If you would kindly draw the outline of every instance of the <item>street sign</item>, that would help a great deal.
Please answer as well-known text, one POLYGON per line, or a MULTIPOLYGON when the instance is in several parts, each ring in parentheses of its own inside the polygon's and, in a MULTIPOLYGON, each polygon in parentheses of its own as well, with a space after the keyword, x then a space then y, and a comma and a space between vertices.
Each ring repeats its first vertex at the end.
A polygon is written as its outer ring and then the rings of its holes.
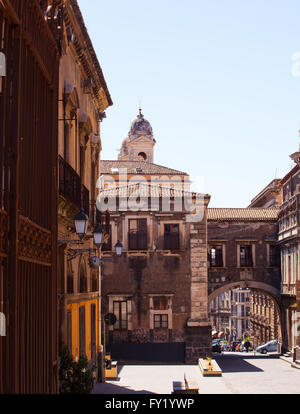
POLYGON ((104 320, 106 324, 110 326, 114 325, 117 321, 117 320, 116 316, 112 313, 109 313, 105 315, 104 320))

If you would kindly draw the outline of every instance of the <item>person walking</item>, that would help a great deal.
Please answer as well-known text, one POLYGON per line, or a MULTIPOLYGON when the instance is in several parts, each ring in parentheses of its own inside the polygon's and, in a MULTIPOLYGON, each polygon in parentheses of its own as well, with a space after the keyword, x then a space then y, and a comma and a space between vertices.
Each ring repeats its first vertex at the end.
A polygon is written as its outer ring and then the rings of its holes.
POLYGON ((247 340, 244 345, 244 346, 245 347, 247 354, 250 346, 250 342, 247 340))

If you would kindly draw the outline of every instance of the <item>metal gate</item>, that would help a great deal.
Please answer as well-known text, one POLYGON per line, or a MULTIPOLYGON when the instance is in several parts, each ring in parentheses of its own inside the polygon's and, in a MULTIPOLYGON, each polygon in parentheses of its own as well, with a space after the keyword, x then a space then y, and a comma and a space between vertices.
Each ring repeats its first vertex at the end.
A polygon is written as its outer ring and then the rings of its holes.
POLYGON ((107 345, 106 350, 111 353, 111 355, 114 360, 128 362, 133 361, 143 363, 141 362, 150 363, 166 363, 181 364, 185 363, 185 343, 127 343, 123 344, 115 344, 107 345))

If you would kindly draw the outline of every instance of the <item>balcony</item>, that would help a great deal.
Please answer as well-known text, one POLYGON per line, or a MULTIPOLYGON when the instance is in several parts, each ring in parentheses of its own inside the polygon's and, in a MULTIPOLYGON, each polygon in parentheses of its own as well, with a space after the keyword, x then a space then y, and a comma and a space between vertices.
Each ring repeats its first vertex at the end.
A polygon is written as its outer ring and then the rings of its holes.
POLYGON ((295 284, 282 284, 281 287, 281 294, 285 295, 296 296, 296 288, 295 284))
POLYGON ((59 157, 59 194, 74 204, 76 207, 84 209, 85 213, 89 215, 89 190, 85 186, 81 184, 81 178, 73 168, 61 157, 59 157))

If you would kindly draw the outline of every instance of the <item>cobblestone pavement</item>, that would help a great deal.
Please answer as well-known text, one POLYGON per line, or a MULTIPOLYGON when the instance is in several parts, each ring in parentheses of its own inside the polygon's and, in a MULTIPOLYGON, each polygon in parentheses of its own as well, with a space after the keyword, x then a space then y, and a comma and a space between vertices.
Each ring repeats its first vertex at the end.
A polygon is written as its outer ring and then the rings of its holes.
POLYGON ((222 377, 202 377, 200 370, 198 366, 186 365, 125 365, 119 367, 119 377, 117 381, 110 381, 103 384, 97 384, 94 390, 94 394, 172 394, 172 381, 181 381, 185 378, 194 380, 199 384, 199 394, 300 394, 300 370, 290 366, 290 364, 275 356, 266 356, 241 353, 226 353, 223 355, 218 355, 214 356, 223 372, 222 377))

